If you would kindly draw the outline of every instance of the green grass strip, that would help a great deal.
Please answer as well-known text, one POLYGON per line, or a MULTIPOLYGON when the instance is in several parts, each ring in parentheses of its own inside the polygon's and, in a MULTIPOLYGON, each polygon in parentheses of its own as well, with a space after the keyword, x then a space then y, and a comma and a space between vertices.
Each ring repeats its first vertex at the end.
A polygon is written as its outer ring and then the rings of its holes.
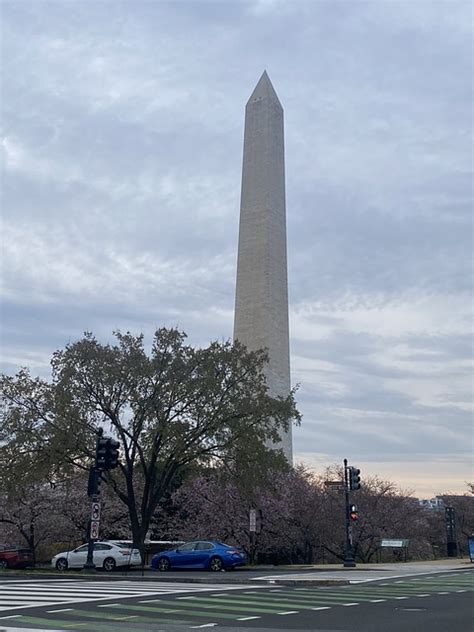
MULTIPOLYGON (((455 582, 451 581, 447 582, 443 581, 417 582, 410 582, 410 585, 413 586, 420 585, 437 587, 435 586, 448 586, 453 588, 470 586, 474 587, 474 580, 466 580, 461 582, 455 582)), ((396 585, 400 586, 403 585, 399 583, 396 585)), ((408 583, 407 581, 403 583, 408 583)))
POLYGON ((92 624, 89 622, 72 622, 69 620, 49 619, 38 617, 33 617, 22 615, 21 618, 16 619, 15 623, 19 622, 26 623, 30 626, 40 626, 39 631, 47 630, 50 628, 58 629, 58 627, 63 628, 68 628, 86 630, 93 632, 114 632, 118 629, 115 623, 112 625, 105 625, 96 623, 92 624))
POLYGON ((314 605, 318 606, 322 604, 339 605, 339 602, 343 603, 351 600, 349 599, 328 599, 314 600, 316 599, 306 600, 299 599, 291 600, 290 599, 272 600, 278 602, 269 604, 265 600, 251 599, 246 600, 242 599, 232 600, 227 600, 219 598, 216 598, 217 602, 242 604, 248 606, 253 605, 266 607, 270 605, 279 607, 272 611, 278 613, 285 609, 292 608, 310 609, 314 605))
POLYGON ((232 615, 223 613, 206 613, 195 611, 197 612, 189 612, 185 610, 173 609, 174 610, 151 607, 146 607, 121 604, 113 604, 109 607, 116 608, 127 609, 132 611, 155 612, 160 612, 175 613, 181 616, 187 616, 204 617, 209 619, 212 614, 212 618, 218 618, 227 619, 235 621, 238 617, 238 615, 232 615))
MULTIPOLYGON (((374 595, 367 592, 350 591, 352 592, 330 592, 326 593, 321 592, 309 595, 304 597, 299 595, 295 596, 296 599, 303 599, 307 600, 316 599, 316 600, 337 598, 343 600, 348 601, 355 597, 362 599, 370 600, 374 598, 374 595)), ((283 598, 292 598, 293 594, 290 592, 277 593, 281 594, 283 598)), ((388 593, 384 595, 377 593, 375 597, 384 596, 390 597, 392 593, 388 593)))
POLYGON ((241 607, 238 600, 225 600, 216 597, 215 599, 209 598, 210 599, 202 598, 195 598, 183 600, 179 600, 179 606, 223 610, 227 610, 247 613, 251 613, 274 614, 280 612, 282 608, 272 607, 255 607, 253 608, 241 607), (226 601, 237 604, 235 607, 230 605, 222 605, 222 601, 226 601))
POLYGON ((165 623, 169 625, 182 625, 190 622, 184 620, 170 619, 165 619, 161 617, 149 617, 138 615, 131 615, 131 616, 107 613, 102 608, 100 612, 96 611, 86 611, 78 609, 67 613, 70 615, 81 617, 94 618, 99 620, 104 618, 119 621, 126 623, 128 619, 133 617, 133 623, 165 623))
MULTIPOLYGON (((257 598, 259 597, 248 597, 251 602, 263 603, 268 601, 286 604, 290 603, 288 602, 306 604, 319 603, 322 601, 338 599, 336 600, 350 601, 357 596, 353 595, 341 596, 331 596, 318 598, 312 597, 301 597, 298 595, 288 595, 283 598, 271 597, 257 598)), ((373 598, 365 596, 361 598, 357 597, 359 599, 365 601, 369 601, 373 598)), ((217 599, 221 602, 221 598, 215 598, 217 599)), ((246 595, 245 599, 248 600, 246 595)))

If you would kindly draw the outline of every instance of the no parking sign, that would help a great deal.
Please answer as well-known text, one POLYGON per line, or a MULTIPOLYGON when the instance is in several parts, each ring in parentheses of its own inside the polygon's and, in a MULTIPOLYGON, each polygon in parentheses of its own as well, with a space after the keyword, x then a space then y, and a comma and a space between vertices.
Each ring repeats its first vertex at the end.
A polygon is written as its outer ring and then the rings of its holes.
POLYGON ((92 522, 91 520, 90 535, 91 539, 95 540, 99 538, 99 521, 93 520, 92 522))

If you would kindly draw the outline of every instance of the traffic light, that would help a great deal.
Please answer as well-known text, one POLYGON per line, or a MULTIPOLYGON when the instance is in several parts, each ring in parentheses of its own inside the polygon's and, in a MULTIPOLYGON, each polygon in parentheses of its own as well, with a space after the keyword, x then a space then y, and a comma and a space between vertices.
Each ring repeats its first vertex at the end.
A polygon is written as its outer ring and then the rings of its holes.
POLYGON ((96 454, 96 468, 101 471, 114 469, 118 464, 119 451, 120 443, 112 438, 100 436, 97 441, 96 454))
POLYGON ((358 516, 357 509, 356 505, 351 505, 350 508, 350 520, 355 522, 356 521, 358 520, 358 516))
POLYGON ((361 488, 360 477, 360 469, 356 468, 357 467, 350 466, 349 469, 349 484, 350 490, 357 490, 361 488))
POLYGON ((119 452, 120 443, 112 438, 108 438, 106 448, 105 465, 105 469, 108 470, 116 468, 118 464, 119 452))
POLYGON ((96 468, 99 470, 105 470, 106 468, 107 446, 109 439, 101 436, 97 439, 96 454, 96 468))
POLYGON ((100 486, 101 480, 99 471, 95 467, 91 467, 89 471, 88 486, 88 490, 87 492, 89 497, 95 496, 99 494, 100 490, 100 486))

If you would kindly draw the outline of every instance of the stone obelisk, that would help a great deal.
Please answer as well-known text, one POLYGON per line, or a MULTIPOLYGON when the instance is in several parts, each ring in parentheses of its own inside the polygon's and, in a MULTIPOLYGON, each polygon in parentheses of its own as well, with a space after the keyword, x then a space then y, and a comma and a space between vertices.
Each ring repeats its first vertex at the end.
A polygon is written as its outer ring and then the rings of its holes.
MULTIPOLYGON (((246 104, 237 274, 234 337, 252 350, 267 348, 269 356, 269 363, 265 371, 270 395, 287 397, 290 391, 288 298, 286 236, 286 223, 283 108, 265 70, 246 104)), ((282 449, 289 463, 292 464, 292 436, 291 429, 281 437, 281 443, 274 446, 282 449)))

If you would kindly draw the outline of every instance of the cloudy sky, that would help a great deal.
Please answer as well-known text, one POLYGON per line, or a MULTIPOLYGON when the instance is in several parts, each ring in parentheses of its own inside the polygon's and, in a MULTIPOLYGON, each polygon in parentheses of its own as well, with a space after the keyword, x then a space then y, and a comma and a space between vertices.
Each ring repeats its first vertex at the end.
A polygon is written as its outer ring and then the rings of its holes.
POLYGON ((292 383, 299 383, 298 400, 304 423, 293 433, 296 458, 319 470, 346 457, 366 474, 378 474, 425 498, 441 492, 465 492, 465 481, 472 480, 472 155, 469 141, 472 131, 471 2, 438 0, 311 1, 297 0, 202 1, 2 1, 3 145, 1 369, 11 374, 27 364, 35 374, 48 376, 50 354, 90 329, 105 342, 116 328, 151 334, 158 325, 179 326, 196 346, 232 337, 244 113, 244 106, 263 69, 267 69, 285 110, 292 383))

